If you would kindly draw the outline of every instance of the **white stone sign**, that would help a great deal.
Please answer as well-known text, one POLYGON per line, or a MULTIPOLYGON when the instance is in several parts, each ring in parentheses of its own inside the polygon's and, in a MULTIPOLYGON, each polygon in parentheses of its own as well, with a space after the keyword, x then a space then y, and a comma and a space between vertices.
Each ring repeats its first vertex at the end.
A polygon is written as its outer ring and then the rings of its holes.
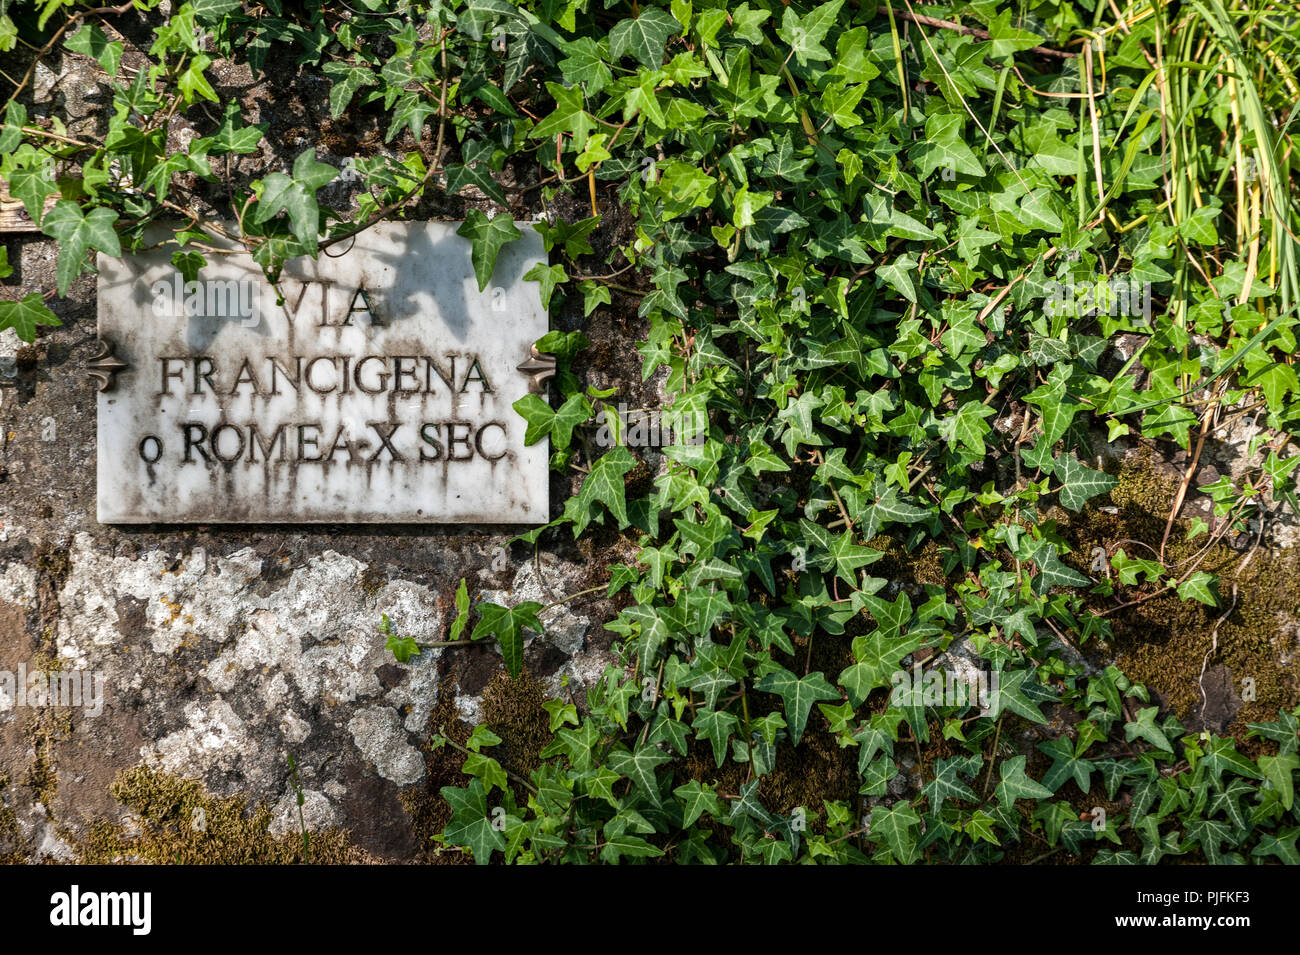
POLYGON ((100 375, 108 386, 98 395, 98 518, 102 523, 403 522, 543 523, 548 520, 548 443, 524 446, 525 423, 510 406, 529 391, 530 375, 518 368, 549 326, 536 283, 521 278, 534 264, 546 262, 540 235, 522 223, 523 238, 503 247, 489 288, 480 293, 471 262, 469 242, 455 235, 459 222, 382 223, 317 258, 290 261, 280 281, 283 306, 250 255, 210 255, 196 282, 186 283, 165 251, 99 260, 98 319, 100 338, 123 367, 100 375))

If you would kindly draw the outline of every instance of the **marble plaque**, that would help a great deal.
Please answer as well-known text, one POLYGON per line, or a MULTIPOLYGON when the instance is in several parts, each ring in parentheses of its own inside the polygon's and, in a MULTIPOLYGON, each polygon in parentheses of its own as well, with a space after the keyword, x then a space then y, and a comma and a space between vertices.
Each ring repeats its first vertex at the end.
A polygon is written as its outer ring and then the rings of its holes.
POLYGON ((107 387, 98 395, 98 519, 104 523, 241 523, 284 522, 543 523, 548 520, 548 442, 524 446, 525 423, 510 406, 529 391, 530 374, 519 368, 549 325, 537 284, 522 278, 533 265, 547 261, 539 234, 521 222, 523 238, 503 247, 488 289, 479 292, 467 240, 456 236, 456 222, 382 223, 317 257, 291 260, 279 283, 283 304, 248 254, 210 255, 196 282, 186 283, 165 251, 99 259, 98 322, 100 339, 112 353, 96 365, 107 387))

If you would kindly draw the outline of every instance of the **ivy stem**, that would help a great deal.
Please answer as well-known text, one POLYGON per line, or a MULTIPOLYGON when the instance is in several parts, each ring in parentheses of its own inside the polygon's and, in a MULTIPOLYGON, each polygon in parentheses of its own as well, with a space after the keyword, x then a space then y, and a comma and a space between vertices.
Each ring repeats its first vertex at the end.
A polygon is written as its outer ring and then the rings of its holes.
MULTIPOLYGON (((535 795, 539 792, 528 780, 508 769, 503 766, 501 766, 507 777, 521 785, 535 795)), ((446 735, 445 731, 445 727, 440 727, 440 736, 446 744, 467 756, 476 754, 473 751, 457 743, 446 735)))
POLYGON ((38 52, 19 83, 5 102, 5 110, 13 103, 31 79, 36 67, 72 25, 76 24, 88 16, 104 14, 124 14, 134 5, 134 0, 129 1, 113 7, 99 7, 73 13, 38 52))
POLYGON ((400 198, 378 210, 362 224, 318 243, 318 249, 322 251, 328 247, 355 236, 385 219, 426 187, 436 173, 443 171, 442 158, 446 120, 446 107, 448 80, 447 73, 446 39, 450 31, 444 31, 441 41, 441 61, 443 73, 439 106, 439 124, 434 155, 424 175, 419 182, 400 198))

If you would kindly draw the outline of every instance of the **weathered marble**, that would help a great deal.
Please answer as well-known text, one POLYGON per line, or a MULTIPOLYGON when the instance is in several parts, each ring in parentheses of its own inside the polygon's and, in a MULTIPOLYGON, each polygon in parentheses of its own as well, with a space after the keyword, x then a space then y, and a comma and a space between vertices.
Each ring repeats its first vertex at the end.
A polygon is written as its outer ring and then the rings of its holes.
POLYGON ((510 405, 528 392, 529 377, 517 367, 548 328, 537 285, 522 276, 545 257, 540 237, 532 228, 502 250, 490 287, 480 294, 470 259, 470 243, 455 234, 459 222, 383 223, 362 233, 342 254, 296 259, 286 267, 280 282, 283 305, 248 254, 209 255, 196 285, 185 285, 164 250, 117 259, 101 256, 98 296, 99 335, 126 365, 98 397, 98 519, 104 523, 197 522, 542 523, 548 520, 547 442, 524 447, 524 423, 510 405))

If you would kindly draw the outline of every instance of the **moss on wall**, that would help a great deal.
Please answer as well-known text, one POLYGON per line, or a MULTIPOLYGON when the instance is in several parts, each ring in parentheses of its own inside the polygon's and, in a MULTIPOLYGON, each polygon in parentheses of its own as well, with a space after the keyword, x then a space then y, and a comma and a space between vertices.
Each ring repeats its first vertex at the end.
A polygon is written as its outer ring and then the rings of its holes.
POLYGON ((304 862, 308 853, 312 864, 356 863, 370 861, 361 851, 351 846, 346 833, 335 828, 312 832, 306 854, 302 832, 290 832, 278 837, 269 832, 273 812, 264 804, 246 812, 244 797, 213 797, 197 782, 141 765, 118 774, 110 793, 139 818, 138 826, 125 826, 102 820, 93 823, 78 846, 81 862, 95 864, 126 862, 192 864, 291 864, 304 862))
POLYGON ((525 777, 541 764, 540 752, 551 740, 548 713, 541 707, 547 697, 540 682, 525 669, 514 680, 504 671, 497 672, 484 691, 482 700, 484 723, 502 739, 502 743, 491 753, 508 770, 525 777))
MULTIPOLYGON (((1239 545, 1227 535, 1214 541, 1209 533, 1187 538, 1189 519, 1176 522, 1165 549, 1165 565, 1169 573, 1183 579, 1195 568, 1219 577, 1220 607, 1182 599, 1173 591, 1158 593, 1149 585, 1119 588, 1117 597, 1099 597, 1091 601, 1094 611, 1115 607, 1117 600, 1135 602, 1109 615, 1115 640, 1108 655, 1130 679, 1157 691, 1184 723, 1198 714, 1203 704, 1200 682, 1201 670, 1222 663, 1229 668, 1235 693, 1241 694, 1243 679, 1254 679, 1255 700, 1243 702, 1228 730, 1232 735, 1243 736, 1247 722, 1275 719, 1280 707, 1292 708, 1300 699, 1300 690, 1294 670, 1280 666, 1279 659, 1289 645, 1293 647, 1300 606, 1300 555, 1293 550, 1271 551, 1265 546, 1256 550, 1243 534, 1239 545)), ((1130 556, 1156 559, 1177 488, 1177 480, 1156 468, 1149 457, 1141 457, 1115 468, 1119 484, 1110 494, 1111 511, 1093 505, 1076 515, 1065 515, 1060 522, 1074 551, 1069 561, 1084 572, 1093 546, 1104 546, 1112 557, 1120 547, 1130 556)))

